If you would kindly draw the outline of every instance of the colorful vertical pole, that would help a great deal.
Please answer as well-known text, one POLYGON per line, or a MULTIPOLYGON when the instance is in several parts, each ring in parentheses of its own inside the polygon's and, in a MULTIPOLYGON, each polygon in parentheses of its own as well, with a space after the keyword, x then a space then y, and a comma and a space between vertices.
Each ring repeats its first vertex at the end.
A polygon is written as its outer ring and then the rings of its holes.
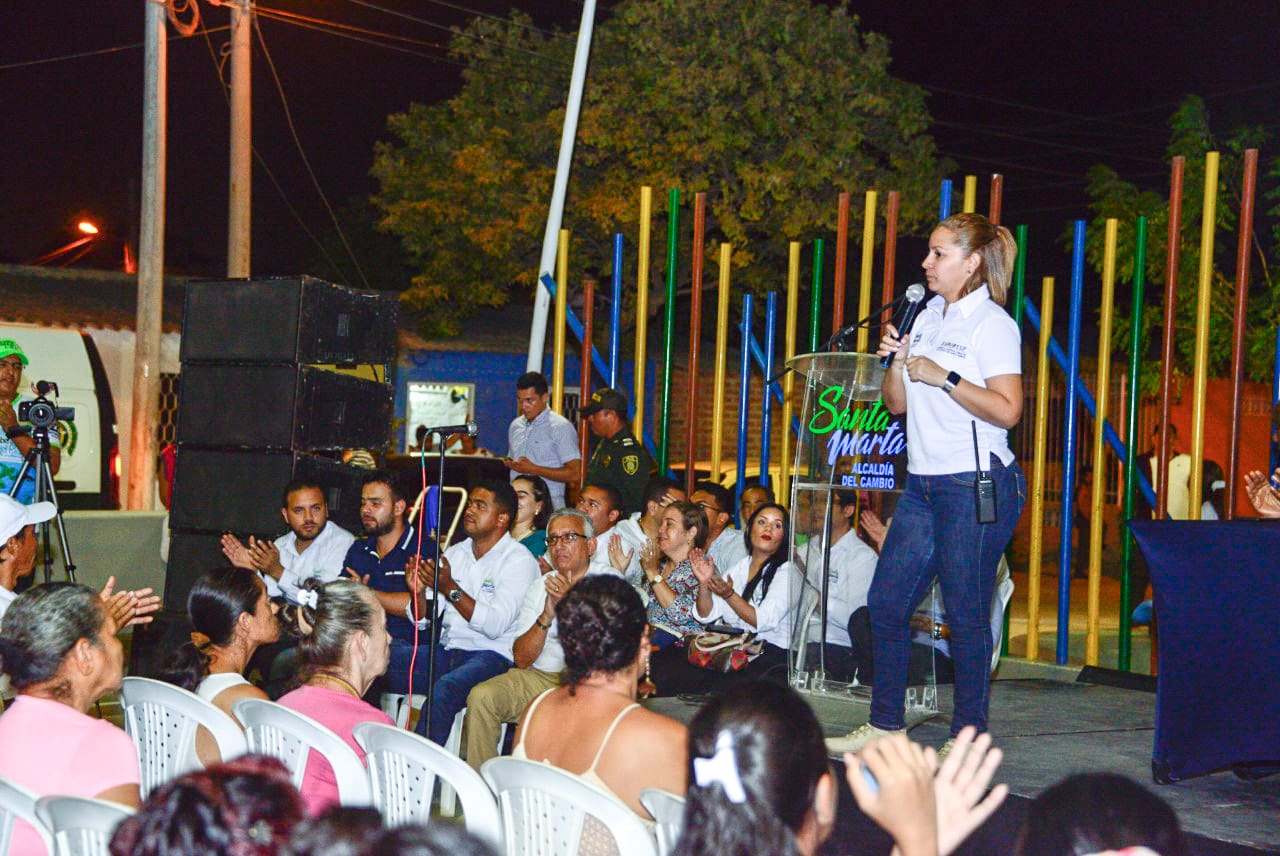
MULTIPOLYGON (((750 371, 752 331, 753 297, 748 293, 743 295, 742 318, 740 327, 741 335, 739 402, 738 421, 737 477, 735 483, 735 510, 740 506, 746 478, 750 392, 750 371)), ((768 395, 766 386, 764 398, 767 402, 768 395)))
POLYGON ((686 400, 685 480, 687 494, 691 495, 697 478, 696 468, 697 456, 697 408, 701 326, 703 272, 705 255, 705 226, 706 192, 697 192, 695 196, 691 269, 692 280, 686 400))
POLYGON ((887 304, 894 300, 896 271, 896 244, 900 202, 900 195, 898 191, 891 191, 887 194, 886 203, 886 215, 884 237, 882 303, 887 304))
POLYGON ((1053 277, 1044 277, 1040 307, 1041 319, 1036 378, 1036 413, 1034 427, 1033 457, 1034 461, 1031 498, 1030 557, 1028 571, 1028 597, 1026 643, 1026 658, 1034 660, 1039 658, 1039 626, 1041 606, 1041 576, 1043 557, 1043 543, 1046 459, 1049 403, 1051 384, 1049 350, 1053 327, 1054 289, 1055 281, 1053 277))
POLYGON ((609 362, 609 388, 619 389, 620 365, 622 287, 622 275, 624 236, 619 233, 614 235, 613 246, 613 268, 610 315, 609 362))
POLYGON ((777 293, 772 291, 767 294, 765 326, 765 340, 763 344, 765 360, 761 426, 761 448, 760 483, 767 486, 771 484, 769 471, 770 457, 772 410, 772 398, 770 387, 774 373, 774 345, 777 329, 777 293))
POLYGON ((1069 319, 1067 384, 1063 463, 1063 490, 1061 502, 1061 528, 1062 532, 1058 568, 1058 619, 1056 661, 1057 665, 1067 665, 1069 650, 1071 559, 1071 535, 1070 522, 1073 518, 1078 405, 1077 394, 1079 382, 1083 284, 1085 261, 1085 221, 1077 220, 1074 225, 1069 319))
POLYGON ((1208 349, 1213 278, 1213 257, 1215 245, 1216 207, 1218 188, 1219 152, 1206 152, 1196 319, 1194 352, 1192 438, 1188 515, 1190 520, 1199 520, 1201 516, 1201 499, 1203 492, 1204 427, 1208 368, 1208 349))
MULTIPOLYGON (((868 190, 865 197, 862 252, 859 291, 859 305, 858 318, 865 318, 871 311, 871 295, 874 254, 875 224, 877 201, 877 193, 873 190, 868 190)), ((856 352, 866 353, 868 348, 869 332, 868 327, 858 327, 856 338, 856 352)))
POLYGON ((822 286, 824 243, 823 238, 817 238, 814 243, 813 256, 813 270, 811 286, 809 342, 809 352, 816 352, 820 343, 820 321, 822 301, 822 286))
MULTIPOLYGON (((719 275, 717 297, 717 310, 711 453, 711 480, 718 482, 723 481, 721 472, 723 437, 724 395, 727 366, 727 348, 729 324, 729 304, 732 249, 730 243, 721 243, 719 249, 719 275)), ((739 445, 745 444, 745 434, 739 434, 739 445)))
MULTIPOLYGON (((1162 369, 1160 389, 1161 409, 1161 433, 1158 461, 1159 476, 1153 475, 1157 482, 1155 488, 1157 503, 1154 515, 1157 520, 1166 518, 1168 497, 1168 471, 1171 447, 1169 432, 1172 398, 1172 378, 1175 348, 1175 323, 1180 245, 1182 199, 1184 186, 1185 157, 1177 156, 1172 159, 1167 245, 1162 354, 1162 369)), ((1146 592, 1133 592, 1134 600, 1141 602, 1146 592)))
MULTIPOLYGON (((794 381, 794 373, 786 371, 782 381, 783 392, 781 430, 782 443, 779 464, 780 476, 776 496, 790 507, 790 484, 793 453, 792 410, 792 396, 794 381)), ((801 246, 800 242, 791 242, 789 246, 789 257, 787 287, 787 302, 784 337, 784 362, 795 356, 798 321, 798 307, 801 246)))
POLYGON ((1018 247, 1013 275, 1014 299, 1014 308, 1013 317, 1017 325, 1021 328, 1023 314, 1028 242, 1028 226, 1019 224, 1015 229, 1015 241, 1018 247))
POLYGON ((565 358, 567 334, 567 305, 568 283, 569 229, 560 229, 559 236, 556 277, 557 281, 555 302, 552 389, 551 409, 556 413, 563 414, 563 409, 565 358))
POLYGON ((939 220, 944 220, 950 215, 951 211, 953 188, 953 182, 949 179, 944 179, 941 183, 939 211, 939 220))
POLYGON ((962 212, 967 213, 972 213, 976 211, 977 175, 966 175, 964 181, 964 185, 962 201, 962 212))
POLYGON ((1240 427, 1242 416, 1242 390, 1244 382, 1245 344, 1245 328, 1248 305, 1248 288, 1250 269, 1250 252, 1253 239, 1254 209, 1257 178, 1258 149, 1246 149, 1244 159, 1235 280, 1236 297, 1234 315, 1232 362, 1232 404, 1231 435, 1228 447, 1227 464, 1224 476, 1227 487, 1225 494, 1225 515, 1227 519, 1235 518, 1236 487, 1240 469, 1239 462, 1240 427))
POLYGON ((646 364, 648 309, 648 291, 650 271, 652 200, 652 186, 641 186, 637 268, 637 291, 635 317, 635 354, 633 370, 633 435, 638 438, 644 438, 646 391, 646 364))
POLYGON ((658 461, 658 472, 665 475, 669 470, 669 435, 671 392, 671 379, 673 356, 673 339, 675 316, 676 273, 678 240, 678 223, 680 199, 680 192, 677 187, 669 190, 666 283, 666 300, 664 310, 663 357, 663 387, 661 404, 658 461))
POLYGON ((838 210, 833 279, 833 306, 832 333, 839 331, 844 325, 844 314, 847 280, 848 238, 850 213, 850 193, 841 191, 838 198, 838 210))
POLYGON ((990 190, 989 210, 988 219, 993 223, 999 225, 1001 221, 1002 213, 1002 203, 1004 183, 1003 175, 994 172, 991 177, 990 190))
MULTIPOLYGON (((581 345, 580 402, 584 405, 589 399, 592 388, 592 367, 594 328, 594 299, 595 281, 589 277, 584 280, 583 333, 581 345)), ((582 418, 579 425, 580 474, 580 485, 585 485, 589 446, 589 428, 587 419, 582 418)), ((557 286, 557 304, 559 294, 563 289, 557 286)))
MULTIPOLYGON (((1126 458, 1124 464, 1124 480, 1122 520, 1132 520, 1136 481, 1138 445, 1138 416, 1140 399, 1141 339, 1144 294, 1147 233, 1147 219, 1138 216, 1135 227, 1135 242, 1130 329, 1129 372, 1129 393, 1126 416, 1126 458)), ((1122 526, 1122 564, 1119 617, 1118 657, 1117 669, 1127 672, 1131 666, 1131 620, 1130 573, 1133 555, 1133 535, 1127 526, 1122 526)))
POLYGON ((1100 310, 1092 460, 1093 484, 1090 496, 1089 566, 1088 571, 1086 644, 1085 665, 1098 665, 1099 651, 1103 518, 1103 510, 1106 488, 1106 450, 1103 426, 1107 420, 1110 396, 1111 337, 1113 318, 1118 221, 1112 218, 1105 220, 1102 289, 1100 310))

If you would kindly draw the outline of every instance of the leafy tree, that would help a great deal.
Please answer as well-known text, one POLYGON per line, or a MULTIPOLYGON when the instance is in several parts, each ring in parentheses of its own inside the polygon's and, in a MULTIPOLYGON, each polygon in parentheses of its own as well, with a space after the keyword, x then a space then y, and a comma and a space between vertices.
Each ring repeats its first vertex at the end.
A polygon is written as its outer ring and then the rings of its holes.
MULTIPOLYGON (((621 230, 635 247, 640 185, 655 187, 655 247, 665 232, 665 189, 678 185, 687 203, 698 190, 708 192, 707 271, 714 276, 714 245, 732 241, 736 285, 760 291, 784 281, 787 242, 834 231, 837 193, 876 187, 902 191, 904 228, 926 222, 943 168, 936 155, 922 89, 891 77, 888 42, 862 30, 845 5, 832 7, 805 0, 624 0, 596 30, 564 225, 573 231, 574 269, 608 273, 610 235, 621 230)), ((419 270, 405 299, 428 319, 428 332, 455 333, 473 305, 503 305, 515 288, 527 295, 534 282, 561 128, 573 40, 531 29, 528 19, 514 12, 511 21, 476 20, 451 41, 452 56, 466 64, 464 88, 454 99, 432 106, 414 105, 389 120, 394 140, 377 147, 373 172, 381 187, 374 200, 383 212, 382 226, 400 237, 419 270)), ((656 285, 664 277, 662 253, 655 248, 652 273, 656 285)), ((688 210, 681 218, 686 244, 680 262, 687 270, 688 210)))
MULTIPOLYGON (((1266 137, 1258 128, 1240 128, 1221 141, 1213 134, 1204 100, 1192 95, 1181 103, 1168 122, 1171 132, 1167 158, 1186 157, 1181 217, 1175 325, 1175 373, 1189 375, 1193 371, 1206 152, 1220 151, 1208 356, 1210 375, 1225 375, 1230 371, 1236 292, 1235 285, 1238 211, 1240 207, 1244 149, 1260 146, 1266 137)), ((1163 333, 1169 210, 1166 187, 1160 193, 1128 182, 1108 166, 1094 166, 1087 175, 1093 216, 1086 248, 1087 261, 1101 274, 1103 262, 1103 233, 1106 218, 1118 218, 1116 347, 1128 350, 1131 332, 1129 287, 1133 269, 1136 217, 1146 215, 1148 222, 1143 320, 1140 340, 1145 359, 1140 383, 1143 393, 1157 392, 1161 366, 1158 356, 1163 333)), ((1268 381, 1273 371, 1276 324, 1280 317, 1265 244, 1255 238, 1251 269, 1245 364, 1246 375, 1250 380, 1268 381)), ((1280 179, 1280 167, 1272 166, 1266 180, 1280 179)), ((1267 244, 1280 246, 1279 233, 1267 244)))

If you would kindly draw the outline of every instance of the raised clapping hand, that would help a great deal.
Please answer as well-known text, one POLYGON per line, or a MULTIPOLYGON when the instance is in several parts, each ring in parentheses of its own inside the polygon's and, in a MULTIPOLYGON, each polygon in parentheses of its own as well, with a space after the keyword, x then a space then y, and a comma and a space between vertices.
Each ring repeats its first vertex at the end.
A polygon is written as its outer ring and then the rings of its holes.
MULTIPOLYGON (((1264 472, 1256 470, 1247 473, 1244 478, 1247 494, 1250 502, 1258 513, 1265 517, 1280 517, 1280 491, 1273 487, 1264 472)), ((1280 481, 1280 468, 1277 468, 1273 477, 1280 481)))
POLYGON ((882 548, 888 529, 888 523, 884 522, 872 509, 864 509, 859 516, 859 520, 873 547, 878 551, 882 548))
POLYGON ((150 623, 153 619, 152 614, 160 608, 160 597, 154 594, 150 587, 132 591, 126 590, 115 592, 115 576, 110 576, 99 595, 106 605, 106 610, 118 633, 127 626, 150 623))
POLYGON ((250 570, 256 570, 252 556, 246 546, 234 535, 230 533, 224 533, 221 538, 221 545, 222 551, 228 560, 234 566, 250 570))
POLYGON ((250 535, 249 544, 247 550, 253 563, 254 568, 262 572, 278 578, 283 572, 283 568, 278 548, 273 542, 266 540, 259 540, 250 535))
POLYGON ((635 553, 634 549, 623 552, 622 540, 619 535, 615 534, 610 537, 607 546, 608 556, 611 566, 619 572, 625 572, 630 565, 635 553))
POLYGON ((640 564, 646 576, 651 576, 659 570, 659 558, 661 554, 657 546, 656 541, 649 539, 640 551, 640 564))
POLYGON ((900 732, 876 740, 856 755, 847 752, 844 757, 847 781, 860 809, 891 835, 897 845, 895 851, 902 856, 934 856, 939 853, 933 774, 937 759, 932 750, 925 750, 900 732), (864 763, 876 779, 878 791, 873 790, 860 769, 864 763))
POLYGON ((1008 786, 1000 783, 986 792, 1003 756, 1000 749, 993 747, 990 733, 977 734, 973 726, 967 726, 957 735, 952 750, 940 764, 934 780, 935 803, 937 810, 938 856, 948 856, 975 830, 991 816, 1008 795, 1008 786))
POLYGON ((544 584, 547 594, 545 612, 554 613, 555 607, 571 587, 568 580, 556 571, 544 577, 544 584))
POLYGON ((695 576, 700 584, 708 585, 716 574, 716 568, 713 560, 702 549, 694 548, 689 553, 688 558, 695 576))

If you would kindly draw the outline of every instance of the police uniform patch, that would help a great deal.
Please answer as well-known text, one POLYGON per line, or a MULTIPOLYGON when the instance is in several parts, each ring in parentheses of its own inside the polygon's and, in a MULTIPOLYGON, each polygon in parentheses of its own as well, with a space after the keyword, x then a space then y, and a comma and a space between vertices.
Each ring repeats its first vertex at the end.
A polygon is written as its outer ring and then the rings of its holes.
POLYGON ((622 457, 622 468, 627 475, 632 475, 636 474, 639 468, 639 455, 627 455, 622 457))

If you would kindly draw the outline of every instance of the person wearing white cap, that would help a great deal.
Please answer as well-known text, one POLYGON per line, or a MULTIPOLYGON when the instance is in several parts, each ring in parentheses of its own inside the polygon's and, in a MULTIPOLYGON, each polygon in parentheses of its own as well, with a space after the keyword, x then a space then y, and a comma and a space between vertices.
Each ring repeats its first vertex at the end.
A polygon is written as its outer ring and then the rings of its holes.
POLYGON ((23 505, 9 496, 0 494, 0 619, 16 596, 15 589, 20 578, 28 575, 33 571, 37 548, 35 525, 49 520, 56 514, 57 508, 52 502, 41 502, 30 505, 23 505))

